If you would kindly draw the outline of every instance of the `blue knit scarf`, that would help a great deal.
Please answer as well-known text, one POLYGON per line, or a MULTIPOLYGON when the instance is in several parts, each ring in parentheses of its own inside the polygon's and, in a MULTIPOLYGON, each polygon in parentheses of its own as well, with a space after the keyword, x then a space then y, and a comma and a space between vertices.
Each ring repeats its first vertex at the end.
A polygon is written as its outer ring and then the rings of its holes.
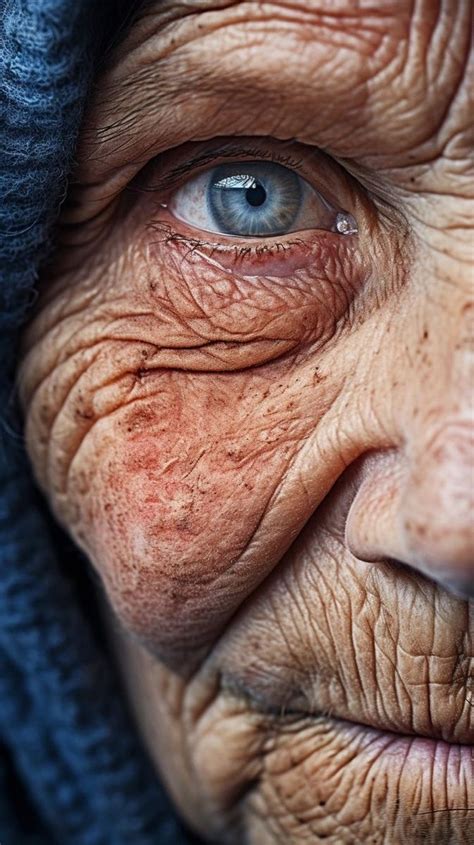
POLYGON ((39 263, 49 249, 52 229, 66 189, 66 182, 95 55, 116 8, 102 0, 9 0, 0 2, 0 404, 0 670, 0 841, 2 845, 177 845, 191 841, 178 824, 143 752, 126 711, 113 671, 89 620, 81 610, 74 585, 65 574, 64 555, 73 553, 67 545, 58 545, 57 532, 32 481, 14 402, 13 379, 18 331, 32 302, 39 263))

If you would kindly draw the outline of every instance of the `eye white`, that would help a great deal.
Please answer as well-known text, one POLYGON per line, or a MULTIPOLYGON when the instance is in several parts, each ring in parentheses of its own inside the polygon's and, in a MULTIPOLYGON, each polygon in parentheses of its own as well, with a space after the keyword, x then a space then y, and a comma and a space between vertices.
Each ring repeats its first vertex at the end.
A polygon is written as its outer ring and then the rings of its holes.
MULTIPOLYGON (((357 222, 350 213, 335 207, 318 191, 299 175, 284 166, 269 161, 236 161, 210 168, 187 180, 174 194, 168 206, 174 217, 200 231, 231 237, 268 237, 306 230, 322 230, 335 232, 341 235, 352 235, 358 232, 357 222), (269 199, 278 197, 279 182, 288 181, 298 185, 299 204, 288 226, 283 225, 272 230, 271 221, 259 210, 256 214, 257 220, 245 227, 245 216, 253 210, 243 202, 238 216, 243 227, 242 231, 223 224, 222 214, 219 222, 212 210, 211 192, 216 189, 242 195, 258 181, 270 188, 269 199)), ((273 203, 274 221, 278 216, 278 204, 273 203)), ((287 209, 283 204, 280 216, 284 221, 287 209)))

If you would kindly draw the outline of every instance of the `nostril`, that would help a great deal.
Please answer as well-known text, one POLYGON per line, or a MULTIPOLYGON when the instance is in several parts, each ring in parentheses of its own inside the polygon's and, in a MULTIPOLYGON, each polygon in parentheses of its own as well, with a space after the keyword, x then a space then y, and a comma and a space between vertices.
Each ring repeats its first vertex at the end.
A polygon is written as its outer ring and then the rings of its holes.
MULTIPOLYGON (((474 545, 471 519, 459 519, 459 514, 445 513, 440 517, 433 510, 429 520, 426 513, 416 514, 417 503, 412 501, 412 510, 413 516, 403 519, 400 542, 401 558, 426 575, 444 586, 451 592, 464 598, 472 598, 474 590, 474 545)), ((426 507, 426 498, 418 506, 419 512, 426 507)))
POLYGON ((455 597, 465 601, 470 600, 474 598, 474 578, 471 573, 467 573, 465 577, 452 578, 451 573, 445 575, 441 572, 435 572, 427 567, 417 566, 394 557, 386 557, 379 562, 390 567, 393 571, 408 574, 412 573, 418 579, 426 579, 427 581, 438 585, 455 597))
POLYGON ((432 568, 416 566, 394 557, 386 557, 381 562, 391 567, 392 570, 398 570, 407 574, 411 573, 418 578, 424 578, 434 584, 437 584, 453 596, 464 601, 469 601, 474 598, 474 576, 471 572, 467 572, 460 577, 453 578, 452 570, 448 569, 435 572, 432 568))
POLYGON ((466 600, 474 599, 474 577, 472 575, 466 579, 448 580, 443 584, 451 593, 459 598, 466 600))

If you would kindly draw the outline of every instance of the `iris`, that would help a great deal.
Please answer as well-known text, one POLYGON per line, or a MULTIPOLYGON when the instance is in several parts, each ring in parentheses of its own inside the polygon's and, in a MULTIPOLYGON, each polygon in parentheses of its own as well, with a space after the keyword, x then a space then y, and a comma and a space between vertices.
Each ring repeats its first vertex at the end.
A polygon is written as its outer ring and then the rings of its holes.
POLYGON ((257 237, 282 234, 290 230, 300 210, 302 198, 301 179, 297 174, 283 166, 273 162, 242 162, 220 165, 212 172, 207 193, 208 210, 218 230, 229 235, 257 237))

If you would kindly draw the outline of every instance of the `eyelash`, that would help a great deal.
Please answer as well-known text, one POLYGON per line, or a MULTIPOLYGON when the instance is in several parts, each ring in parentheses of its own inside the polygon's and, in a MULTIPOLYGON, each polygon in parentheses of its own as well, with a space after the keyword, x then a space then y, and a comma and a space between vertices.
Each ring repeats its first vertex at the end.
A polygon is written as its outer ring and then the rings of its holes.
POLYGON ((173 229, 171 225, 162 221, 151 220, 148 225, 149 230, 155 232, 161 232, 163 236, 163 243, 167 246, 174 244, 183 244, 189 247, 188 254, 192 255, 196 251, 200 249, 210 250, 209 256, 212 260, 213 253, 221 254, 224 252, 229 255, 233 254, 236 262, 244 258, 261 257, 267 255, 277 255, 286 252, 290 252, 294 247, 306 247, 305 241, 298 237, 286 242, 265 240, 261 245, 255 245, 244 244, 215 242, 185 235, 173 229))

